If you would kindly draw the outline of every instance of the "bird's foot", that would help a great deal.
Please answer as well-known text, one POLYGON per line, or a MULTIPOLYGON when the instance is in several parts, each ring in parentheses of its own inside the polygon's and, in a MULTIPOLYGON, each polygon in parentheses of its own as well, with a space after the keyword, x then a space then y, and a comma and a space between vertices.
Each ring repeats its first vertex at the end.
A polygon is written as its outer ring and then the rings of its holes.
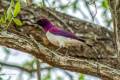
POLYGON ((69 52, 70 48, 71 47, 66 48, 65 56, 69 56, 69 52))
POLYGON ((68 48, 65 53, 65 56, 68 56, 68 48))
POLYGON ((59 48, 54 51, 58 51, 62 48, 60 46, 59 48))

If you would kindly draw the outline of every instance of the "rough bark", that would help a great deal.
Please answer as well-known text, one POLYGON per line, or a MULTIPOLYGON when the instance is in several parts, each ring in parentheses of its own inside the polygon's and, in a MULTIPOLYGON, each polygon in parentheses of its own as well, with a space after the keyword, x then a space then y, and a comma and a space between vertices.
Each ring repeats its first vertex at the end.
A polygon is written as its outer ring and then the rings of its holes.
MULTIPOLYGON (((5 30, 3 29, 0 33, 0 45, 19 50, 27 53, 28 54, 32 55, 55 67, 63 68, 64 69, 82 73, 89 74, 95 76, 97 76, 105 80, 119 80, 120 76, 120 61, 117 59, 116 54, 115 44, 113 38, 114 33, 106 28, 99 25, 87 22, 76 18, 54 10, 46 8, 38 8, 40 7, 35 8, 34 6, 31 6, 23 8, 19 16, 17 17, 19 18, 23 21, 24 25, 21 27, 17 27, 13 22, 9 27, 9 29, 5 30), (86 40, 87 44, 93 45, 90 47, 84 44, 79 47, 71 47, 66 54, 66 50, 68 49, 64 49, 64 48, 56 52, 55 50, 58 48, 49 43, 46 39, 45 34, 42 30, 43 29, 38 28, 38 25, 33 25, 34 21, 35 23, 35 18, 39 16, 40 17, 45 17, 52 21, 54 24, 67 30, 69 30, 75 33, 79 36, 82 36, 83 39, 86 40), (34 38, 37 42, 34 42, 33 39, 34 38), (32 34, 33 38, 30 37, 32 34)), ((0 14, 3 14, 5 7, 5 5, 0 5, 0 14)))
MULTIPOLYGON (((120 35, 120 23, 119 23, 119 20, 120 20, 120 1, 119 0, 109 0, 110 10, 111 11, 112 19, 113 20, 114 42, 115 42, 115 48, 116 48, 117 54, 120 57, 120 39, 119 39, 119 35, 120 35)), ((118 59, 120 59, 119 57, 118 59)), ((119 60, 118 61, 119 61, 119 60)))

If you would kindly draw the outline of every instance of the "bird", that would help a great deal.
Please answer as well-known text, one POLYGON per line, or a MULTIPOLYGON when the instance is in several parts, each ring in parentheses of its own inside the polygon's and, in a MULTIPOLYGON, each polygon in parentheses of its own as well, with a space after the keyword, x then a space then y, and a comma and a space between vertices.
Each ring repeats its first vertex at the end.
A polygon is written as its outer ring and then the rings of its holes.
POLYGON ((46 34, 46 36, 49 42, 55 46, 59 47, 59 49, 63 48, 67 48, 75 46, 79 46, 80 44, 85 43, 85 40, 82 39, 77 36, 73 33, 65 30, 56 26, 50 21, 46 18, 41 18, 43 19, 38 19, 36 22, 38 25, 42 27, 46 34))

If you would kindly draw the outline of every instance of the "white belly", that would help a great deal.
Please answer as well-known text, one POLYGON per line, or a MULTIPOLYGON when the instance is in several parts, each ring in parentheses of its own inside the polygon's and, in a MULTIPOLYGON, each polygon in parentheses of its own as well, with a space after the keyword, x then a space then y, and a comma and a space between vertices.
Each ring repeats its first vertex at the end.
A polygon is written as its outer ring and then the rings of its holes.
POLYGON ((50 42, 54 45, 60 47, 64 47, 75 46, 79 46, 82 42, 79 41, 74 39, 63 37, 65 36, 61 36, 55 35, 53 34, 48 31, 46 34, 47 37, 50 42))

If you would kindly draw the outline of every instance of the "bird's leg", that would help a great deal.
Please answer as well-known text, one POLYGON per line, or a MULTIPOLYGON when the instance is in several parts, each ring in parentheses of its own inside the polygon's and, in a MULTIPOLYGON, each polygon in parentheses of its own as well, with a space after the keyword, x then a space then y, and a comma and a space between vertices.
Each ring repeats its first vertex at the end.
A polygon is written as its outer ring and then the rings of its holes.
POLYGON ((68 56, 68 54, 67 54, 69 50, 69 49, 68 47, 65 53, 65 56, 68 56))
POLYGON ((54 51, 58 51, 65 46, 64 41, 60 40, 59 41, 59 48, 54 51))
POLYGON ((48 41, 47 37, 42 37, 43 43, 47 46, 49 43, 49 39, 48 41))
POLYGON ((59 51, 62 47, 60 47, 55 50, 55 51, 59 51))

